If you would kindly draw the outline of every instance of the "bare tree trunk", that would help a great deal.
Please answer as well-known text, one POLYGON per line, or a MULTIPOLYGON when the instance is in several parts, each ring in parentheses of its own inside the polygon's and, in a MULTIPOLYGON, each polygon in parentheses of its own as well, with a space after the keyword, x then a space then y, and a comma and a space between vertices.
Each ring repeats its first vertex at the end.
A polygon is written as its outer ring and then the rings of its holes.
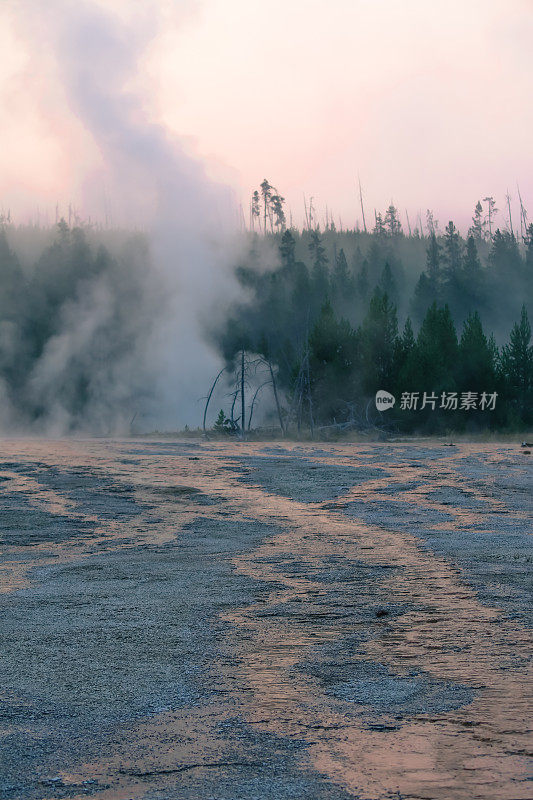
POLYGON ((238 392, 238 388, 234 393, 233 395, 233 399, 231 409, 231 415, 230 419, 232 427, 233 432, 234 431, 236 426, 234 416, 234 412, 235 406, 239 391, 238 392))
POLYGON ((217 375, 214 381, 207 397, 206 404, 204 409, 203 422, 203 432, 206 433, 206 417, 209 403, 217 382, 221 375, 225 371, 226 367, 224 367, 217 375))
POLYGON ((296 413, 297 433, 299 439, 301 430, 303 397, 304 387, 304 373, 305 363, 303 357, 300 366, 293 398, 293 403, 291 403, 291 417, 292 415, 292 405, 294 404, 296 413))
POLYGON ((300 437, 302 416, 302 367, 301 365, 298 378, 297 389, 297 430, 298 438, 300 437))
POLYGON ((308 215, 306 199, 304 193, 303 197, 304 201, 304 206, 306 223, 306 227, 309 231, 310 226, 309 223, 309 219, 308 215))
POLYGON ((248 433, 251 429, 251 424, 256 400, 259 393, 261 389, 269 383, 269 381, 266 381, 257 388, 255 392, 250 406, 250 410, 248 424, 248 433))
POLYGON ((306 378, 310 420, 311 437, 314 438, 314 428, 313 407, 311 390, 310 377, 310 369, 309 354, 309 350, 307 350, 306 365, 306 378))
POLYGON ((365 216, 363 200, 362 190, 360 178, 358 178, 359 182, 359 190, 360 202, 362 214, 363 224, 365 234, 367 231, 366 221, 365 216))
POLYGON ((275 400, 278 414, 281 431, 283 436, 285 435, 285 431, 282 416, 280 404, 277 389, 277 387, 270 359, 268 359, 268 365, 270 373, 275 400))
POLYGON ((507 192, 506 197, 508 207, 509 221, 511 236, 515 237, 514 236, 514 233, 513 228, 511 211, 510 198, 509 192, 507 192))
POLYGON ((406 211, 406 215, 408 227, 409 233, 409 237, 413 236, 412 235, 411 227, 409 217, 407 209, 406 211))
POLYGON ((245 362, 244 349, 242 349, 241 354, 241 387, 240 385, 241 393, 241 438, 244 440, 246 436, 245 415, 245 393, 244 389, 245 371, 245 362))
POLYGON ((524 206, 518 184, 517 183, 517 188, 520 205, 521 227, 521 234, 523 240, 527 232, 527 213, 524 206))

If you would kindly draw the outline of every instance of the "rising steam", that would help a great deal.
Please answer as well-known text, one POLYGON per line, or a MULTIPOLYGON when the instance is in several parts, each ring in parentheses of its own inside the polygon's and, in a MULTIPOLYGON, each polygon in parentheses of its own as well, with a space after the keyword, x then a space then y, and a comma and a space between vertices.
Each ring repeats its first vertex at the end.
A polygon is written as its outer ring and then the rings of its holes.
MULTIPOLYGON (((233 199, 229 190, 209 181, 201 164, 186 154, 180 142, 170 137, 163 127, 148 120, 142 93, 134 88, 138 65, 150 41, 158 32, 159 18, 156 5, 145 3, 132 25, 93 2, 56 2, 17 4, 18 11, 44 42, 56 61, 59 78, 71 109, 99 149, 107 188, 125 216, 148 231, 148 254, 140 237, 122 246, 109 258, 71 278, 72 289, 62 303, 53 307, 50 334, 43 347, 20 342, 20 332, 3 327, 3 344, 9 339, 15 357, 26 361, 26 373, 18 378, 17 393, 25 402, 9 404, 9 389, 4 385, 4 428, 28 424, 33 417, 40 430, 61 433, 77 429, 104 432, 128 430, 133 415, 142 420, 143 429, 175 427, 199 421, 198 398, 218 369, 217 358, 202 338, 199 310, 224 297, 231 289, 229 261, 233 199)), ((53 292, 54 268, 36 265, 41 272, 29 277, 44 297, 53 292)), ((76 241, 64 241, 64 248, 77 247, 76 241)))

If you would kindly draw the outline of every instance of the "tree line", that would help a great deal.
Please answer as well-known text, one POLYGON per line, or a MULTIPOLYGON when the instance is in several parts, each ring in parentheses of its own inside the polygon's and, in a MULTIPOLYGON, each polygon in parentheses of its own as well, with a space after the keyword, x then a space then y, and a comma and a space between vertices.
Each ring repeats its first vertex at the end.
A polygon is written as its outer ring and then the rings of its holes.
POLYGON ((533 423, 533 350, 529 317, 533 309, 533 227, 524 215, 521 240, 512 230, 494 228, 495 203, 490 197, 486 216, 480 202, 476 204, 470 229, 465 239, 451 220, 442 232, 429 212, 429 233, 404 235, 396 207, 391 205, 383 216, 377 213, 373 231, 337 230, 332 221, 324 228, 295 229, 277 212, 284 199, 265 181, 253 199, 253 216, 261 222, 261 229, 248 234, 248 251, 235 271, 246 298, 234 305, 224 323, 210 334, 227 363, 231 365, 239 353, 258 354, 274 367, 279 387, 285 398, 285 427, 380 424, 408 431, 436 431, 448 429, 520 429, 533 423), (379 389, 390 391, 398 400, 394 408, 380 415, 370 401, 379 389), (399 406, 402 395, 414 395, 417 407, 399 406), (270 253, 270 266, 265 268, 265 253, 270 253), (495 400, 494 408, 486 402, 489 395, 495 400))
MULTIPOLYGON (((395 207, 376 215, 374 230, 337 230, 331 220, 321 231, 311 202, 306 206, 307 226, 300 231, 286 222, 283 197, 267 183, 256 197, 262 228, 242 234, 242 256, 234 271, 242 290, 240 299, 225 311, 222 323, 206 331, 236 385, 220 424, 231 431, 253 426, 259 408, 270 394, 273 420, 284 431, 305 427, 385 425, 405 430, 437 430, 466 427, 516 429, 532 424, 533 361, 530 322, 533 306, 533 226, 523 224, 523 236, 494 227, 494 207, 490 223, 479 203, 466 239, 451 221, 443 232, 430 214, 427 233, 404 234, 395 207), (380 388, 397 397, 395 407, 380 415, 370 401, 380 388), (465 408, 461 398, 464 393, 478 393, 479 404, 465 408), (498 394, 494 410, 481 403, 482 394, 498 394), (405 394, 418 395, 417 407, 400 407, 405 394), (457 409, 448 396, 457 393, 457 409), (429 398, 439 397, 433 408, 429 398)), ((165 290, 153 279, 148 241, 143 235, 70 226, 62 220, 51 230, 16 228, 8 220, 0 221, 0 387, 3 418, 7 407, 20 422, 62 414, 76 423, 89 417, 106 420, 118 406, 124 418, 132 419, 152 392, 145 349, 153 320, 165 306, 165 290)))
POLYGON ((130 419, 150 392, 150 383, 143 378, 147 371, 139 364, 150 327, 150 320, 163 301, 150 278, 148 247, 144 236, 110 231, 106 234, 79 227, 70 227, 63 219, 52 229, 0 225, 0 392, 2 399, 0 421, 4 429, 23 427, 41 420, 54 424, 61 430, 79 426, 107 431, 110 419, 116 419, 118 409, 125 419, 130 419), (100 238, 106 235, 112 247, 104 246, 100 238))

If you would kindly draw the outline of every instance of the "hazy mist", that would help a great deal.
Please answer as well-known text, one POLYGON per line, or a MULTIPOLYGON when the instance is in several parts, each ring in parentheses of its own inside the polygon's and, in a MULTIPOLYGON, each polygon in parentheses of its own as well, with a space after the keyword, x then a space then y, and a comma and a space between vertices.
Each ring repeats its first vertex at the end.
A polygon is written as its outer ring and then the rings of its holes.
MULTIPOLYGON (((44 8, 38 3, 23 3, 20 13, 28 19, 28 30, 53 52, 58 74, 70 107, 96 146, 101 162, 96 173, 88 176, 88 184, 105 182, 108 193, 131 225, 141 225, 146 237, 110 247, 113 255, 104 269, 72 277, 63 299, 49 311, 54 314, 53 331, 42 352, 37 352, 23 388, 27 400, 39 405, 38 428, 60 433, 75 427, 108 431, 128 429, 133 415, 144 416, 144 426, 177 427, 198 419, 198 391, 203 392, 219 362, 200 335, 202 309, 211 314, 212 302, 231 292, 232 282, 228 266, 233 254, 232 222, 235 218, 231 191, 208 180, 201 164, 186 154, 180 142, 147 118, 143 97, 136 87, 137 71, 144 53, 159 26, 157 4, 145 4, 133 23, 93 3, 51 2, 44 8), (82 370, 88 383, 81 409, 61 402, 70 393, 64 386, 82 370), (110 348, 109 337, 128 346, 110 348), (135 406, 137 397, 145 397, 142 408, 135 406)), ((7 419, 17 421, 16 410, 7 419)))

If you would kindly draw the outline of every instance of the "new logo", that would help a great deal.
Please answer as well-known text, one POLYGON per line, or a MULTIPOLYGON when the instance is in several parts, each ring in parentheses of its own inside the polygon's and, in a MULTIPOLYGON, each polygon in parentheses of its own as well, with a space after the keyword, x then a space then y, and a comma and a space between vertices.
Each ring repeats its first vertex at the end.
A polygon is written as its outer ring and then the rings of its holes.
POLYGON ((393 407, 396 401, 393 395, 383 390, 379 390, 375 396, 375 400, 376 408, 382 412, 387 410, 393 407))

